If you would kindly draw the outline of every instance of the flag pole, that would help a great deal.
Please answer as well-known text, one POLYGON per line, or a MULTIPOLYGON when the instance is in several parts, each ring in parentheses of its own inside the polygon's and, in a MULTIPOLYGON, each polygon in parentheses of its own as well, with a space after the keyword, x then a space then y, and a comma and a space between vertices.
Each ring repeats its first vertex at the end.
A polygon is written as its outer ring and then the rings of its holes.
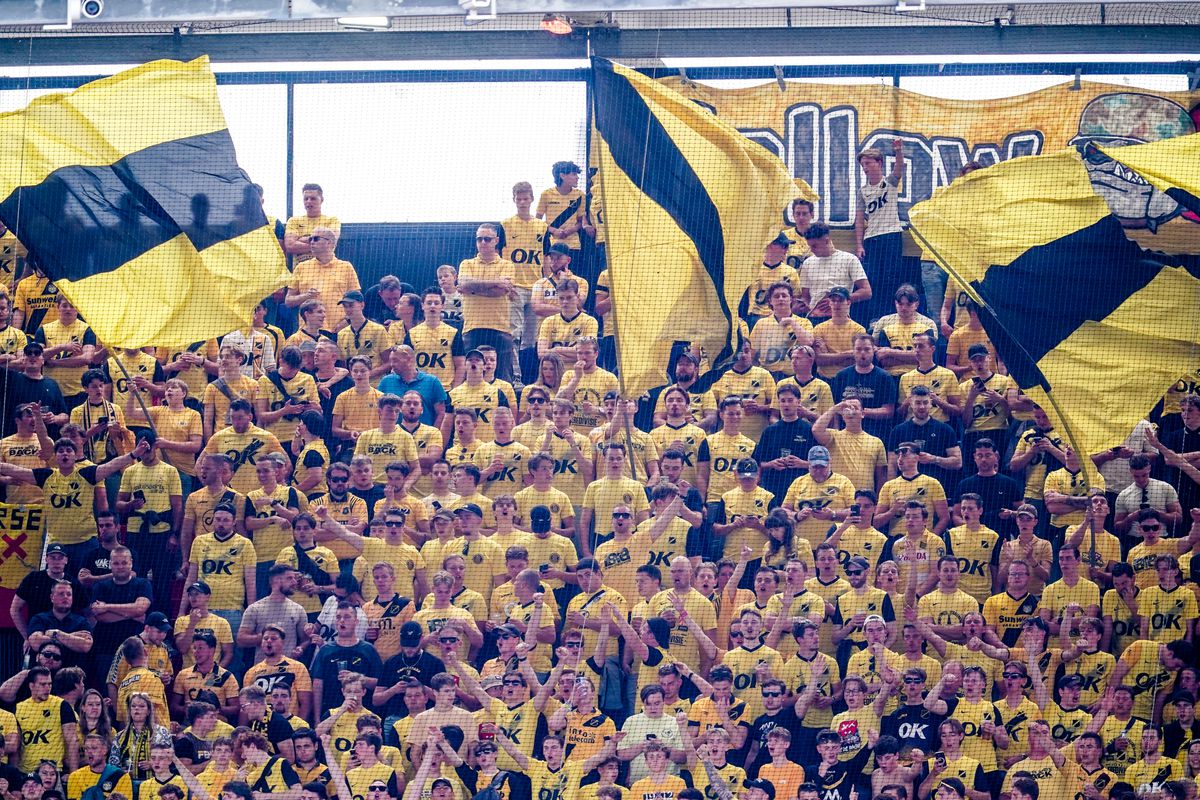
MULTIPOLYGON (((138 403, 147 422, 148 427, 153 431, 157 438, 157 431, 147 406, 139 390, 134 386, 132 377, 118 355, 111 356, 126 379, 131 391, 138 403)), ((105 343, 102 343, 104 349, 112 353, 113 349, 105 343)))

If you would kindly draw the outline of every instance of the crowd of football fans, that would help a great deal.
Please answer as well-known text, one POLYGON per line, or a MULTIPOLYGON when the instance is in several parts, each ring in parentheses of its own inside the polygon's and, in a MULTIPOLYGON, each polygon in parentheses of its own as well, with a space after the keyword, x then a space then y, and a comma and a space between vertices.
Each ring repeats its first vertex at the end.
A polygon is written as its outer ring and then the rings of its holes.
POLYGON ((22 261, 11 233, 0 237, 13 290, 0 296, 0 348, 4 385, 0 473, 7 503, 4 559, 18 557, 17 530, 43 526, 45 552, 19 553, 28 570, 11 603, 12 628, 0 634, 0 731, 5 739, 0 793, 11 800, 233 800, 593 800, 1195 800, 1200 769, 1195 648, 1200 501, 1200 398, 1196 375, 1183 376, 1152 415, 1109 452, 1079 454, 1008 375, 965 293, 906 281, 895 197, 904 157, 897 144, 890 174, 882 153, 865 150, 856 253, 837 249, 808 201, 796 200, 737 311, 741 345, 731 368, 713 377, 713 353, 676 341, 663 386, 642 397, 623 397, 614 356, 638 329, 615 331, 607 270, 601 270, 605 241, 601 196, 569 161, 553 165, 554 184, 537 198, 528 182, 513 186, 514 217, 477 228, 475 255, 440 267, 428 289, 389 275, 364 290, 353 265, 336 256, 341 227, 315 184, 303 188, 305 213, 277 226, 294 273, 290 287, 260 304, 250 328, 181 349, 107 350, 46 276, 22 261))

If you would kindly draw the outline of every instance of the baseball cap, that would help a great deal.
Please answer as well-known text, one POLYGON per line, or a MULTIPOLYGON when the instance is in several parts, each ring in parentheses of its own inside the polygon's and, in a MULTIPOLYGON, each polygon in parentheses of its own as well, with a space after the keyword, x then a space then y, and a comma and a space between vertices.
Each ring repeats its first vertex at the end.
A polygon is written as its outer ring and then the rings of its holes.
POLYGON ((401 645, 409 647, 415 646, 419 644, 423 634, 423 630, 420 624, 412 621, 403 624, 400 630, 399 637, 401 645))
POLYGON ((981 343, 972 344, 968 349, 968 357, 969 359, 981 356, 987 356, 991 354, 987 346, 981 343))
POLYGON ((862 556, 852 556, 847 563, 847 568, 856 568, 869 571, 870 565, 867 559, 862 556))
POLYGON ((170 633, 174 628, 164 613, 160 612, 152 612, 146 616, 145 625, 151 627, 155 628, 163 632, 170 633))
POLYGON ((1071 674, 1069 675, 1065 675, 1057 681, 1057 685, 1059 689, 1068 688, 1068 687, 1081 688, 1084 686, 1085 682, 1084 678, 1080 675, 1076 674, 1071 674))
POLYGON ((511 636, 520 638, 522 635, 519 629, 513 624, 502 624, 495 629, 498 636, 511 636))
POLYGON ((476 358, 480 360, 484 360, 484 355, 480 350, 476 349, 471 349, 466 352, 464 356, 464 360, 468 360, 476 358))
POLYGON ((818 464, 828 466, 830 463, 830 454, 827 448, 823 446, 814 446, 809 449, 807 459, 811 465, 818 464))
POLYGON ((447 509, 440 509, 434 513, 432 519, 441 519, 451 521, 454 519, 454 514, 447 509))
POLYGON ((503 684, 503 679, 501 675, 496 674, 483 678, 480 682, 481 686, 485 691, 494 688, 501 687, 503 684))
POLYGON ((1183 689, 1172 694, 1170 698, 1170 703, 1177 703, 1182 702, 1190 704, 1196 704, 1195 696, 1190 692, 1183 689))
POLYGON ((46 556, 57 555, 68 556, 63 545, 56 543, 48 545, 46 552, 46 556))
POLYGON ((905 441, 897 444, 895 448, 895 452, 901 452, 905 449, 910 449, 914 454, 918 454, 922 451, 920 445, 910 441, 905 441))
POLYGON ((775 796, 775 788, 772 782, 765 779, 754 779, 743 782, 743 790, 758 789, 764 792, 769 800, 774 800, 775 796))
POLYGON ((845 286, 834 286, 827 293, 828 296, 835 296, 840 297, 843 299, 849 300, 850 296, 850 292, 845 286))
POLYGON ((362 292, 358 290, 350 290, 345 293, 339 302, 341 304, 348 302, 366 302, 362 292))
POLYGON ((685 350, 679 354, 679 360, 687 360, 689 361, 698 367, 700 363, 700 358, 689 350, 685 350))
POLYGON ((310 340, 306 340, 299 345, 299 349, 302 353, 315 352, 317 348, 316 342, 310 340))
POLYGON ((564 244, 560 243, 556 243, 551 246, 548 252, 571 256, 571 252, 570 248, 564 244))
POLYGON ((1037 508, 1030 504, 1023 504, 1018 507, 1016 514, 1017 516, 1026 515, 1036 518, 1039 516, 1037 508))
POLYGON ((194 591, 211 595, 212 593, 211 587, 206 582, 198 581, 188 586, 187 591, 190 592, 194 591))
POLYGON ((743 458, 737 463, 736 474, 740 476, 752 476, 757 474, 759 466, 757 462, 752 458, 743 458))
POLYGON ((467 503, 454 509, 454 514, 469 513, 481 518, 484 516, 483 512, 479 506, 473 503, 467 503))

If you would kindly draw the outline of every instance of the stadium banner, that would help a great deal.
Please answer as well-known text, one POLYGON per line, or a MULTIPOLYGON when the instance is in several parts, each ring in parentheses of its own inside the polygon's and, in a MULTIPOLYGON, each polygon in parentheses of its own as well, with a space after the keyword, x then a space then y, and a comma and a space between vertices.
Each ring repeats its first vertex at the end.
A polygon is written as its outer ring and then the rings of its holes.
POLYGON ((1104 153, 1102 148, 1148 143, 1194 133, 1200 123, 1200 92, 1161 93, 1095 82, 1066 83, 1032 93, 993 100, 951 100, 918 94, 888 85, 843 85, 785 82, 783 90, 777 81, 740 89, 715 89, 676 77, 661 80, 781 157, 792 176, 805 180, 820 196, 815 215, 836 229, 852 229, 857 209, 855 189, 862 183, 855 156, 864 148, 878 147, 890 158, 892 139, 902 139, 907 167, 899 203, 904 220, 911 206, 932 197, 935 190, 950 183, 964 164, 973 159, 987 166, 1017 157, 1050 153, 1072 145, 1081 152, 1094 186, 1118 215, 1127 234, 1145 248, 1169 252, 1200 253, 1200 217, 1104 153))
POLYGON ((28 575, 41 569, 44 546, 44 525, 41 505, 17 505, 0 503, 0 627, 12 629, 13 623, 10 612, 12 599, 22 580, 28 575))

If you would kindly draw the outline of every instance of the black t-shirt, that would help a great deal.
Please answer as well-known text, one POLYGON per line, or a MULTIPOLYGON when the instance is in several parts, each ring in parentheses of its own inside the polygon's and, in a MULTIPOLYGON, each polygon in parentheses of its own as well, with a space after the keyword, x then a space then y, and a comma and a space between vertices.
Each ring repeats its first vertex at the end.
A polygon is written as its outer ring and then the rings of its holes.
MULTIPOLYGON (((831 387, 835 401, 839 402, 846 399, 857 398, 862 401, 864 409, 874 409, 897 403, 897 380, 885 370, 876 366, 869 373, 861 374, 851 365, 839 371, 832 380, 831 387)), ((886 441, 891 428, 891 421, 883 419, 863 419, 863 430, 886 441)))
POLYGON ((267 709, 266 719, 252 720, 249 724, 250 730, 264 734, 273 747, 275 753, 278 753, 278 743, 290 740, 293 732, 291 724, 281 715, 275 713, 273 709, 267 709))
MULTIPOLYGON (((35 615, 50 611, 52 606, 49 598, 50 590, 58 580, 50 577, 45 570, 40 570, 24 576, 15 592, 27 605, 28 619, 32 619, 35 615)), ((73 589, 73 611, 79 612, 88 605, 83 588, 73 579, 69 579, 73 589)))
MULTIPOLYGON (((58 630, 64 633, 91 632, 91 626, 86 618, 77 613, 71 612, 64 618, 60 620, 54 614, 52 610, 37 614, 29 620, 28 633, 39 633, 51 630, 58 630)), ((63 652, 63 666, 80 666, 82 662, 82 656, 64 645, 59 645, 63 652)))
POLYGON ((1002 540, 1010 538, 1016 533, 1015 521, 1001 519, 999 513, 1002 508, 1011 508, 1024 501, 1024 487, 1011 477, 998 473, 993 476, 987 477, 976 474, 962 480, 959 484, 954 496, 955 504, 959 501, 962 495, 968 493, 978 494, 983 500, 982 524, 997 532, 1002 540))
MULTIPOLYGON (((390 688, 402 680, 413 677, 428 687, 433 676, 445 671, 445 665, 441 660, 422 649, 416 657, 410 657, 398 652, 382 665, 379 683, 383 688, 390 688)), ((406 709, 402 692, 393 696, 388 702, 384 716, 406 716, 406 709)))
POLYGON ((893 736, 898 739, 905 750, 919 749, 928 756, 940 748, 939 726, 945 717, 929 711, 922 705, 913 706, 902 704, 892 713, 885 716, 881 722, 881 734, 893 736))
MULTIPOLYGON (((81 569, 87 569, 95 578, 111 574, 111 566, 110 561, 111 551, 100 544, 83 558, 80 565, 81 569)), ((133 553, 133 572, 139 572, 139 564, 137 555, 133 553)))
MULTIPOLYGON (((93 588, 93 600, 113 604, 125 604, 134 602, 143 597, 153 601, 153 589, 148 579, 141 577, 135 577, 123 584, 119 584, 114 580, 106 580, 96 584, 93 588)), ((93 650, 98 653, 114 653, 124 640, 141 632, 145 622, 135 619, 127 619, 112 623, 97 623, 94 630, 95 645, 93 650)), ((98 665, 102 670, 107 670, 108 664, 98 665)))
MULTIPOLYGON (((1200 485, 1194 481, 1176 467, 1164 465, 1159 467, 1160 477, 1173 486, 1177 491, 1185 518, 1192 508, 1200 507, 1200 485)), ((1163 444, 1175 452, 1181 453, 1200 451, 1200 430, 1193 431, 1185 427, 1169 432, 1162 437, 1163 444)))
MULTIPOLYGON (((930 418, 922 425, 911 419, 894 426, 888 444, 888 451, 893 453, 900 442, 911 442, 920 446, 922 451, 939 458, 946 457, 948 449, 959 445, 959 437, 951 426, 941 421, 930 418)), ((958 473, 930 464, 919 464, 918 471, 937 480, 948 490, 953 490, 953 476, 958 473)))
MULTIPOLYGON (((8 390, 3 403, 3 418, 0 422, 0 432, 6 437, 13 434, 16 430, 13 412, 19 404, 36 402, 40 404, 43 411, 49 411, 56 415, 67 413, 64 397, 56 382, 51 378, 32 379, 22 374, 12 374, 8 379, 8 390)), ((50 435, 52 439, 57 437, 57 425, 50 428, 50 435)))
POLYGON ((800 764, 800 760, 808 755, 802 752, 803 737, 794 734, 801 726, 800 720, 797 716, 793 706, 785 704, 778 713, 773 716, 764 713, 755 719, 751 726, 747 741, 758 743, 759 747, 755 760, 747 771, 749 777, 756 777, 760 766, 771 762, 771 758, 767 745, 768 734, 777 728, 783 728, 793 733, 787 752, 787 760, 800 764))
POLYGON ((365 676, 378 678, 382 671, 382 664, 376 648, 367 643, 361 641, 350 647, 345 647, 332 643, 322 646, 314 658, 311 678, 323 680, 322 707, 326 712, 338 708, 344 700, 338 676, 339 671, 343 669, 359 673, 365 676))
POLYGON ((383 486, 373 485, 370 489, 365 491, 352 487, 349 489, 349 493, 363 500, 366 506, 368 518, 368 523, 373 517, 375 507, 379 500, 384 499, 385 495, 383 486))
POLYGON ((862 770, 872 752, 871 748, 863 747, 850 761, 840 761, 831 767, 825 775, 821 775, 819 762, 805 767, 805 780, 818 784, 820 800, 850 800, 851 789, 859 786, 859 797, 864 794, 863 787, 869 787, 869 777, 863 775, 862 770))
MULTIPOLYGON (((780 420, 765 428, 753 453, 753 458, 760 464, 788 455, 794 455, 803 460, 807 459, 809 449, 817 444, 810 424, 801 418, 791 422, 780 420)), ((796 479, 806 474, 807 470, 802 468, 775 470, 762 469, 760 485, 775 495, 770 507, 778 507, 782 503, 787 491, 796 479)))

